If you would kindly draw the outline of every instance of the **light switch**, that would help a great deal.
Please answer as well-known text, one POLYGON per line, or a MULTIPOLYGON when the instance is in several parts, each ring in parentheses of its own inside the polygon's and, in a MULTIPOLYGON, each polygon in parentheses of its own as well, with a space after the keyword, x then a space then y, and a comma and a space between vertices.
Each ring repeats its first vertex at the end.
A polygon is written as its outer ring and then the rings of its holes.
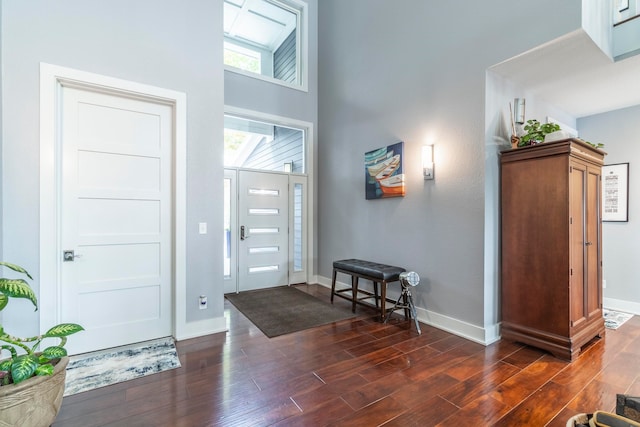
POLYGON ((206 222, 203 222, 199 223, 199 234, 207 234, 207 224, 206 222))

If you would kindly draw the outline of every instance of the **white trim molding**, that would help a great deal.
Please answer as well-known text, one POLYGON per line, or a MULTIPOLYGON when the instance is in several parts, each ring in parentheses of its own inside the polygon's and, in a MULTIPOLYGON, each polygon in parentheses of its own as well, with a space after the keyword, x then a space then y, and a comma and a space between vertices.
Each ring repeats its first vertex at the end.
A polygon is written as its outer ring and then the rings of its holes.
POLYGON ((218 318, 208 319, 192 322, 185 323, 181 324, 179 329, 176 331, 175 338, 178 341, 200 337, 206 335, 229 331, 227 319, 226 317, 216 317, 218 318))
POLYGON ((608 309, 630 313, 636 315, 640 315, 640 303, 636 302, 629 301, 610 298, 605 297, 603 300, 603 307, 608 309))

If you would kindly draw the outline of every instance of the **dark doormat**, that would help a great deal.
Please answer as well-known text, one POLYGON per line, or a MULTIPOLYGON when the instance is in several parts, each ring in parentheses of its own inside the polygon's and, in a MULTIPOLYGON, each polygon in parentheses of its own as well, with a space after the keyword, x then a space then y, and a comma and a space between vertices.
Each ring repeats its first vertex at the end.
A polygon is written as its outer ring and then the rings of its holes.
POLYGON ((290 286, 278 287, 224 295, 228 300, 266 335, 270 338, 307 329, 345 319, 356 317, 349 309, 342 308, 320 300, 313 296, 290 286))

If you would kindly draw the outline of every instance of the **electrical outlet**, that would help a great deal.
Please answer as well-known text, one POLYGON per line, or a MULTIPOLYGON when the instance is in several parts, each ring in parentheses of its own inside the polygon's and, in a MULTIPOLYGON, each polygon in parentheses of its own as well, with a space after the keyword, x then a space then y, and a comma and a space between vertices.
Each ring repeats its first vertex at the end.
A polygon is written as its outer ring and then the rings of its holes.
POLYGON ((207 224, 206 222, 203 222, 199 223, 199 234, 207 234, 207 224))
POLYGON ((207 297, 203 295, 202 295, 200 296, 199 297, 199 309, 203 310, 206 309, 207 309, 208 305, 207 297))
POLYGON ((605 280, 603 280, 603 289, 607 287, 607 281, 605 280))

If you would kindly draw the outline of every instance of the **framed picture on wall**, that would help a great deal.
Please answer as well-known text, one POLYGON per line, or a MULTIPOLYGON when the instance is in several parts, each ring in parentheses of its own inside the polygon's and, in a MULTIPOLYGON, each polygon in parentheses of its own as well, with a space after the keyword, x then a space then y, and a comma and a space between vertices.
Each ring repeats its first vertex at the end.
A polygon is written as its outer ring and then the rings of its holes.
POLYGON ((628 222, 628 203, 629 167, 629 163, 622 163, 603 166, 602 173, 602 220, 612 222, 628 222))
POLYGON ((393 197, 401 197, 405 196, 405 177, 403 169, 403 141, 398 143, 366 152, 365 157, 365 196, 367 200, 378 199, 393 197))

